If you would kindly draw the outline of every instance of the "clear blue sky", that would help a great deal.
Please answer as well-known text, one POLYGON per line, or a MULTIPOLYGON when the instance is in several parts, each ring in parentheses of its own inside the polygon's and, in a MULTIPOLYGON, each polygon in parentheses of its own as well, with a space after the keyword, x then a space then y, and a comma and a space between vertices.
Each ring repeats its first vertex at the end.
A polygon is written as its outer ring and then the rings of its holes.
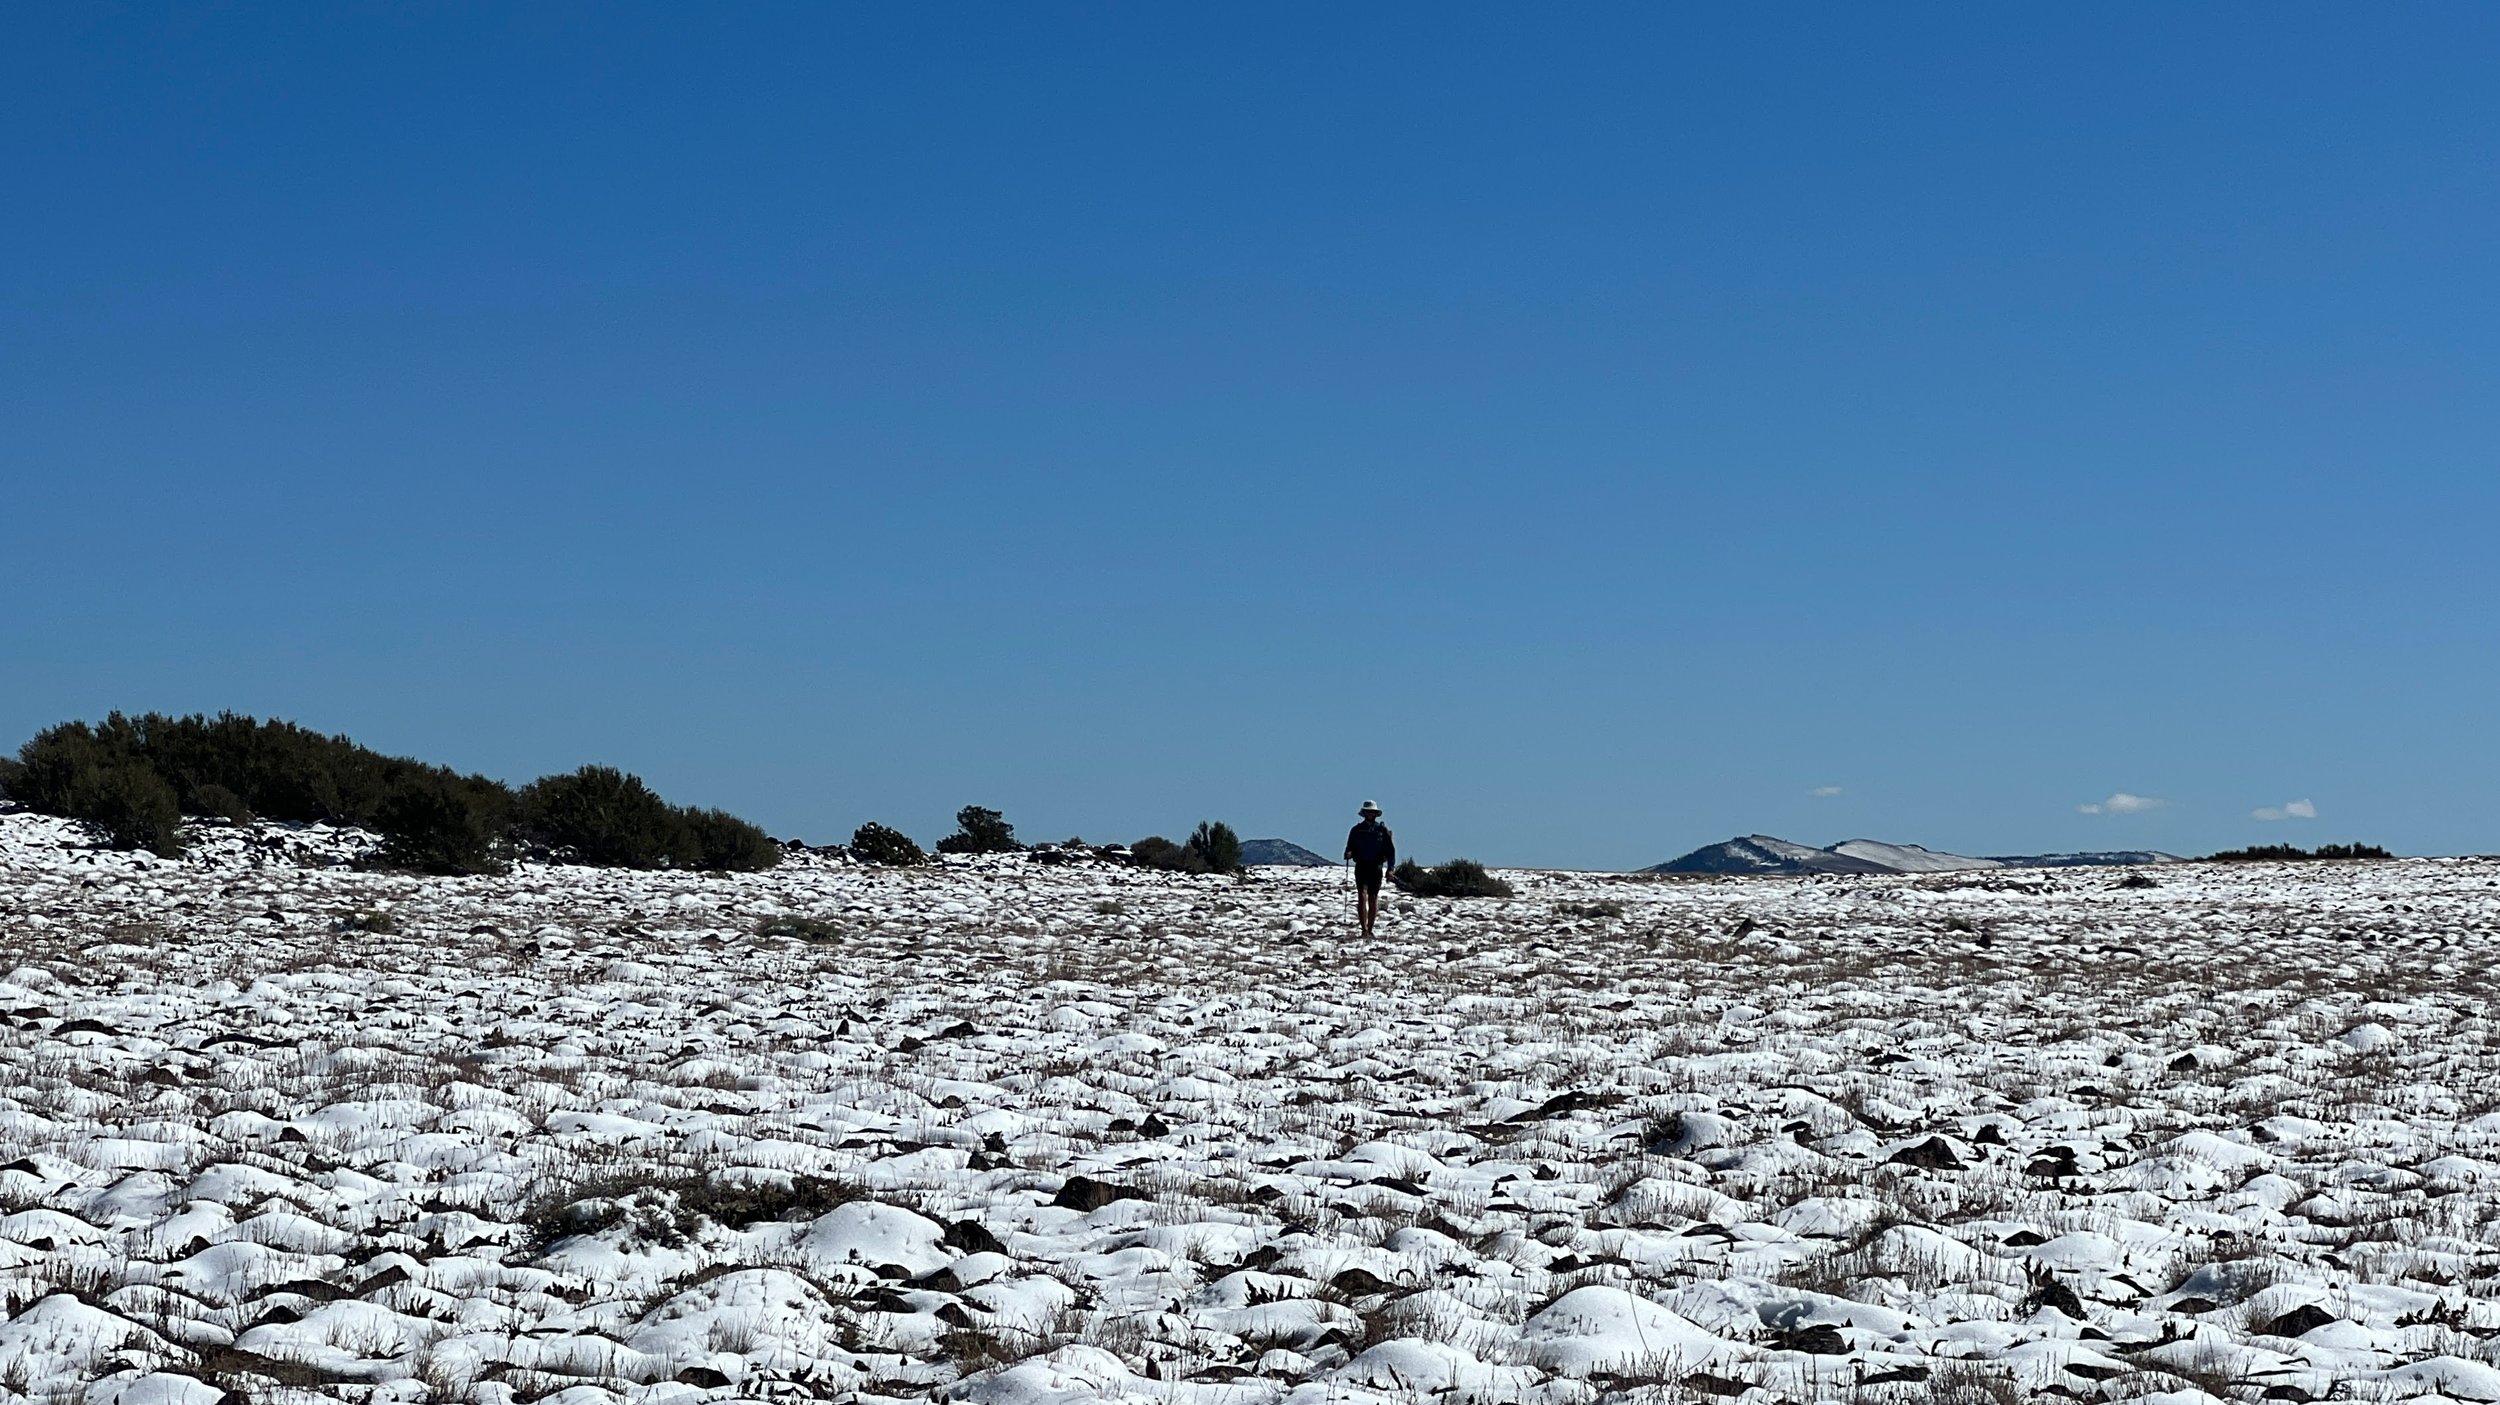
POLYGON ((818 842, 875 817, 933 839, 961 803, 1000 806, 1028 837, 1131 838, 1213 817, 1328 848, 1370 795, 1422 858, 1621 868, 1753 829, 1818 843, 1862 835, 1975 851, 2373 839, 2413 853, 2500 850, 2494 527, 2500 520, 2500 10, 2487 6, 1454 7, 638 6, 17 6, 0 27, 0 733, 114 709, 250 710, 515 780, 600 760, 818 842))

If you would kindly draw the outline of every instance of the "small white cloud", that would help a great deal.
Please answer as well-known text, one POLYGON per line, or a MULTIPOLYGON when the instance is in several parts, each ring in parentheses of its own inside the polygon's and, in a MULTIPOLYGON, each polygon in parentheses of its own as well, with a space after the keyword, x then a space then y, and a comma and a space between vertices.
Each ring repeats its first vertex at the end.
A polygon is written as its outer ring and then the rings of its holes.
POLYGON ((1843 793, 1843 788, 1835 785, 1814 787, 1808 792, 1811 797, 1818 798, 1829 798, 1838 796, 1843 793))
POLYGON ((2261 821, 2271 822, 2292 819, 2313 819, 2317 817, 2317 808, 2311 800, 2301 799, 2289 802, 2279 807, 2262 807, 2252 811, 2252 818, 2261 821))
POLYGON ((2078 805, 2078 812, 2085 814, 2134 814, 2161 808, 2166 804, 2166 800, 2123 792, 2117 792, 2100 802, 2078 805))

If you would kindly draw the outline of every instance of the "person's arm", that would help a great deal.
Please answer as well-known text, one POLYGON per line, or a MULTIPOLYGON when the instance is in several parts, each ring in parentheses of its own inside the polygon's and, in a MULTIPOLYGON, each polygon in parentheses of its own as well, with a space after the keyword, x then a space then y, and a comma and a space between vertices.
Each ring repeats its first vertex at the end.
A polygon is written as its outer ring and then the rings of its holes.
POLYGON ((1386 852, 1384 860, 1384 867, 1395 868, 1397 860, 1394 833, 1387 826, 1383 825, 1382 830, 1386 852))
POLYGON ((1359 830, 1359 826, 1354 829, 1350 829, 1342 857, 1345 861, 1350 862, 1355 861, 1354 843, 1356 834, 1359 830))

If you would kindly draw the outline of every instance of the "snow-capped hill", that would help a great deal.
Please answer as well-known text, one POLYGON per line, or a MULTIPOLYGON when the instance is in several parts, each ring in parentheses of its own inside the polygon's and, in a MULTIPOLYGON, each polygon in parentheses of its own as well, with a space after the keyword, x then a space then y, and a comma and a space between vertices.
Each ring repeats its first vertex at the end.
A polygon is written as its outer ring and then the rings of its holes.
POLYGON ((1242 861, 1245 865, 1311 867, 1332 866, 1332 861, 1300 845, 1280 839, 1243 839, 1241 846, 1242 861))
POLYGON ((1824 873, 1925 874, 2009 868, 2112 866, 2180 862, 2177 856, 2151 851, 2136 851, 1977 857, 1934 851, 1917 845, 1855 839, 1821 849, 1758 834, 1706 846, 1673 860, 1639 871, 1652 873, 1745 874, 1796 875, 1824 873))
POLYGON ((1641 871, 1661 873, 1772 874, 1833 873, 1890 873, 1898 870, 1857 857, 1757 834, 1703 847, 1674 860, 1641 871))
POLYGON ((2001 860, 1966 856, 1930 850, 1916 844, 1895 844, 1865 839, 1853 839, 1831 846, 1828 852, 1859 858, 1897 872, 1947 872, 2004 867, 2001 860))
POLYGON ((2181 856, 2160 851, 2094 851, 2082 852, 2011 856, 1994 856, 1994 863, 2004 867, 2081 867, 2126 866, 2188 862, 2181 856))

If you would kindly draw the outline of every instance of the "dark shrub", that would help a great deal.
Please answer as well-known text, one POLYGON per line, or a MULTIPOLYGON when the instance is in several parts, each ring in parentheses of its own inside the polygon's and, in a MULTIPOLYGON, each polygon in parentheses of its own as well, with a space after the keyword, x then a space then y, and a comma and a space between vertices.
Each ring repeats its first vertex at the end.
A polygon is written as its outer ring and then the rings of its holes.
POLYGON ((1427 870, 1410 859, 1400 863, 1390 877, 1399 890, 1414 896, 1456 898, 1493 897, 1507 898, 1515 894, 1510 884, 1493 876, 1479 862, 1459 858, 1427 870))
POLYGON ((924 863, 927 856, 916 842, 900 832, 884 825, 872 822, 861 825, 855 832, 849 847, 854 856, 866 862, 889 866, 909 866, 924 863))
POLYGON ((2276 844, 2224 851, 2207 856, 2209 862, 2292 862, 2346 860, 2382 860, 2394 857, 2389 851, 2379 846, 2363 844, 2330 844, 2311 851, 2288 845, 2276 844))
POLYGON ((1240 871, 1243 867, 1241 842, 1230 826, 1222 822, 1200 822, 1185 846, 1202 864, 1205 871, 1230 874, 1240 871))
POLYGON ((104 768, 134 758, 135 740, 119 713, 112 715, 102 732, 83 722, 62 723, 39 733, 22 746, 11 782, 11 798, 33 810, 70 818, 86 818, 77 812, 80 792, 93 790, 104 768))
POLYGON ((680 816, 691 838, 695 865, 707 871, 751 872, 770 868, 781 862, 782 848, 758 826, 717 809, 685 809, 680 816))
POLYGON ((187 813, 220 818, 236 825, 247 825, 255 818, 248 806, 234 791, 220 784, 208 783, 198 787, 189 794, 184 807, 187 813))
POLYGON ((767 917, 759 921, 755 929, 758 936, 790 938, 815 943, 829 943, 842 939, 848 932, 834 919, 796 914, 784 914, 767 917))
POLYGON ((0 800, 15 802, 16 797, 13 791, 13 784, 23 769, 22 764, 11 758, 0 756, 0 800))
MULTIPOLYGON (((382 829, 382 809, 409 778, 439 771, 410 760, 382 756, 341 737, 323 735, 291 724, 228 714, 174 718, 150 713, 134 719, 115 713, 99 727, 70 722, 39 733, 20 753, 27 763, 14 797, 31 808, 77 818, 78 794, 92 792, 103 771, 125 763, 140 765, 173 791, 181 813, 222 816, 240 823, 255 817, 286 822, 333 822, 382 829)), ((467 776, 461 784, 505 798, 500 782, 467 776)))
POLYGON ((570 774, 543 777, 521 790, 515 800, 515 829, 525 843, 569 852, 573 861, 592 865, 650 869, 690 863, 699 858, 680 814, 637 778, 610 767, 586 766, 570 774))
POLYGON ((110 847, 127 850, 145 849, 166 857, 178 856, 182 850, 179 794, 150 768, 144 756, 141 727, 116 712, 100 728, 74 722, 47 729, 23 746, 12 782, 13 797, 33 810, 82 821, 99 828, 110 847))
POLYGON ((939 853, 968 854, 1022 851, 1024 846, 1015 839, 1012 828, 999 811, 976 806, 966 806, 957 812, 958 831, 938 841, 936 848, 939 853))
POLYGON ((179 814, 358 825, 383 835, 382 863, 433 873, 497 872, 511 840, 569 851, 581 862, 620 866, 746 870, 771 866, 781 855, 762 830, 717 810, 680 810, 666 804, 638 779, 603 766, 541 779, 517 798, 499 781, 376 753, 343 737, 228 713, 211 717, 112 714, 98 726, 72 721, 37 734, 6 769, 10 798, 27 808, 99 824, 117 845, 179 852, 179 814), (161 791, 172 795, 176 820, 164 821, 161 791))
POLYGON ((180 808, 174 789, 138 760, 112 762, 86 779, 84 792, 78 797, 82 818, 99 827, 112 848, 127 850, 144 849, 164 857, 178 857, 183 851, 180 808))
POLYGON ((1208 871, 1204 860, 1195 851, 1160 836, 1149 836, 1130 845, 1130 859, 1136 866, 1177 872, 1200 873, 1208 871))
POLYGON ((373 824, 384 837, 379 859, 386 866, 442 875, 502 873, 507 866, 503 855, 512 802, 511 794, 499 783, 476 777, 463 777, 446 770, 412 768, 398 778, 380 806, 373 824))

